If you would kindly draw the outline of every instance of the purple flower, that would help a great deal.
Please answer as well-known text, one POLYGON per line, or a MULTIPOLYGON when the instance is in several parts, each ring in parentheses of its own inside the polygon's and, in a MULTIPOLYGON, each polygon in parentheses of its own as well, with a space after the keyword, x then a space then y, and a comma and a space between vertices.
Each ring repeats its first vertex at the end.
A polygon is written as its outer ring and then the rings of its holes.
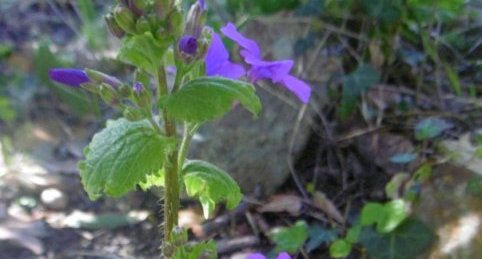
POLYGON ((229 78, 234 79, 238 79, 245 74, 245 70, 241 65, 233 63, 229 60, 229 54, 222 41, 220 37, 216 32, 212 32, 212 39, 211 44, 208 50, 205 58, 206 72, 207 76, 220 76, 229 78))
POLYGON ((179 41, 178 46, 179 50, 183 53, 193 56, 195 55, 198 47, 198 43, 196 38, 190 35, 183 35, 179 41))
POLYGON ((49 70, 49 76, 53 81, 70 86, 76 87, 80 87, 82 83, 87 83, 91 81, 85 71, 80 69, 62 68, 55 68, 49 70))
POLYGON ((200 5, 203 10, 206 10, 206 7, 205 0, 200 0, 198 1, 200 5))
POLYGON ((136 82, 133 87, 134 92, 139 93, 142 91, 143 91, 144 87, 144 85, 142 83, 138 82, 136 82))
POLYGON ((248 76, 253 83, 259 80, 269 79, 274 83, 280 84, 282 85, 294 94, 304 103, 308 103, 311 93, 311 89, 309 85, 303 81, 289 74, 293 66, 293 60, 271 61, 266 61, 262 59, 261 50, 256 42, 240 34, 232 23, 229 23, 220 30, 225 36, 234 41, 243 48, 240 53, 246 63, 252 66, 248 72, 248 76))
MULTIPOLYGON (((266 258, 263 254, 259 253, 254 253, 249 255, 248 255, 247 259, 266 259, 266 258)), ((283 252, 277 255, 276 259, 291 259, 290 255, 288 253, 284 252, 283 252)))

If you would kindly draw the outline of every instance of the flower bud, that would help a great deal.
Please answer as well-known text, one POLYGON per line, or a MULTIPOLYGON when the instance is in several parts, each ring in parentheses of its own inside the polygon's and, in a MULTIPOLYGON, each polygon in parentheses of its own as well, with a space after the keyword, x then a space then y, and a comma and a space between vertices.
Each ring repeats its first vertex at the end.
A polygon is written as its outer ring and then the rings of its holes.
POLYGON ((120 80, 112 76, 106 74, 99 71, 94 70, 90 69, 85 69, 85 71, 89 78, 93 81, 99 83, 104 83, 109 85, 115 88, 118 88, 122 83, 120 80))
POLYGON ((183 17, 182 13, 178 10, 173 10, 169 15, 167 19, 167 29, 170 35, 176 38, 179 38, 183 33, 183 17))
POLYGON ((143 16, 145 12, 146 5, 146 1, 144 0, 128 0, 129 4, 128 5, 130 10, 137 16, 143 16))
POLYGON ((74 87, 80 87, 82 84, 91 82, 91 79, 85 71, 80 69, 64 68, 54 68, 49 70, 49 76, 52 80, 62 84, 74 87))
POLYGON ((198 43, 196 38, 192 36, 188 35, 183 35, 185 36, 182 36, 178 43, 178 47, 180 52, 188 55, 193 56, 195 55, 198 48, 198 43))
POLYGON ((142 90, 143 91, 144 89, 144 85, 142 83, 138 82, 136 82, 133 87, 133 89, 136 94, 140 94, 142 90))
POLYGON ((122 38, 125 34, 125 33, 122 29, 117 23, 114 17, 110 12, 109 14, 105 15, 104 18, 108 28, 111 33, 118 38, 122 38))
POLYGON ((146 18, 142 17, 138 19, 136 23, 136 32, 140 34, 150 31, 151 29, 150 25, 146 18))
POLYGON ((135 33, 135 27, 136 23, 135 18, 133 14, 128 8, 117 5, 113 11, 115 19, 117 23, 125 32, 130 33, 135 33))
POLYGON ((113 87, 104 83, 100 85, 100 89, 99 93, 102 99, 106 104, 111 105, 115 105, 118 101, 118 97, 117 93, 113 87))
POLYGON ((130 107, 126 107, 123 112, 123 116, 130 121, 138 121, 144 119, 145 117, 142 112, 138 109, 130 107))
POLYGON ((205 7, 204 1, 197 1, 196 3, 192 5, 188 13, 187 18, 187 22, 185 30, 185 33, 192 35, 197 38, 201 35, 201 32, 204 24, 205 18, 206 16, 204 7, 205 7))

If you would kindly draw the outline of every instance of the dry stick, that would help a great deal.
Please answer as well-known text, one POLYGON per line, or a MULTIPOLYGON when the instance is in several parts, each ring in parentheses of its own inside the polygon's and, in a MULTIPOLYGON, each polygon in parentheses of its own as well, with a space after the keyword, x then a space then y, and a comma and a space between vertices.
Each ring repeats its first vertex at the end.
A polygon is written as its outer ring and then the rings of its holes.
POLYGON ((309 198, 308 194, 304 188, 302 183, 297 174, 293 163, 292 154, 294 147, 297 135, 303 118, 307 108, 307 104, 304 104, 301 108, 299 113, 298 114, 297 120, 294 128, 289 147, 289 151, 287 155, 287 160, 289 169, 296 186, 305 199, 309 199, 309 198))
POLYGON ((226 240, 220 240, 216 241, 217 247, 217 251, 219 255, 229 253, 236 251, 241 250, 245 248, 252 247, 260 244, 260 240, 259 237, 255 236, 245 236, 243 237, 226 240))

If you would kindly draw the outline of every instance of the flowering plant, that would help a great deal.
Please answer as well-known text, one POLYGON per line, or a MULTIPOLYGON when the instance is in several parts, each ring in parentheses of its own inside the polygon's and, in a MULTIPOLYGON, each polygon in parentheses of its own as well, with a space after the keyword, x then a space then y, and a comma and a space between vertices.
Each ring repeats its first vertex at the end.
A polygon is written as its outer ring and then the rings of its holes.
POLYGON ((140 185, 144 190, 156 186, 164 188, 164 232, 163 255, 168 258, 216 258, 213 242, 186 247, 187 235, 185 231, 177 228, 180 190, 184 187, 188 195, 200 199, 206 218, 211 216, 217 203, 225 201, 228 208, 235 208, 242 198, 240 188, 230 176, 220 168, 204 161, 186 159, 191 139, 197 130, 203 123, 220 118, 232 108, 234 102, 239 103, 255 116, 261 111, 261 104, 252 84, 267 79, 286 88, 304 103, 309 102, 310 88, 306 83, 290 74, 294 61, 264 61, 258 44, 239 33, 234 25, 229 23, 221 29, 222 34, 240 46, 244 65, 233 63, 220 35, 204 25, 207 4, 202 0, 196 1, 185 16, 178 0, 120 0, 105 18, 111 32, 121 40, 121 47, 117 59, 136 67, 132 83, 127 83, 98 71, 87 69, 55 68, 49 71, 52 80, 73 87, 82 88, 100 96, 107 104, 122 111, 124 117, 107 123, 107 127, 95 135, 85 151, 85 159, 78 164, 83 186, 92 200, 104 195, 119 197, 140 185), (175 78, 171 84, 168 79, 169 73, 175 78), (177 131, 182 124, 183 134, 177 131))

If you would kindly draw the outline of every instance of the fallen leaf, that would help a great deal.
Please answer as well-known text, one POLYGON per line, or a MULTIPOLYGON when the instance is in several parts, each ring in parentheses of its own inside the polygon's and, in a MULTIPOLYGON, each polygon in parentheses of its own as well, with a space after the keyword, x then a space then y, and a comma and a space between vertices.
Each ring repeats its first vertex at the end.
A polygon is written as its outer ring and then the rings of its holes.
POLYGON ((340 223, 344 223, 345 221, 344 217, 342 215, 332 201, 328 198, 326 196, 324 193, 318 191, 314 193, 313 198, 313 205, 325 213, 331 218, 335 220, 340 223))
POLYGON ((275 195, 271 197, 269 202, 261 206, 258 210, 259 212, 264 213, 268 212, 273 213, 282 212, 286 212, 293 216, 297 216, 301 214, 300 213, 302 206, 302 199, 295 195, 275 195))

